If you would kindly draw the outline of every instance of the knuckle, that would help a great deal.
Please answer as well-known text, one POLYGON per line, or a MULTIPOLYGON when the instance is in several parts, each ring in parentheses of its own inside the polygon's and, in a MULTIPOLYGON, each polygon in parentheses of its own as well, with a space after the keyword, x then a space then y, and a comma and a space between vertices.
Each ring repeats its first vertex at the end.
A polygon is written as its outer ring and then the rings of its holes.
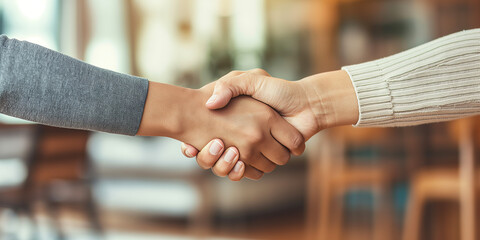
POLYGON ((289 154, 285 154, 281 156, 278 160, 278 165, 282 165, 280 166, 287 164, 290 159, 290 155, 289 154))
POLYGON ((258 180, 262 178, 264 174, 263 172, 258 172, 260 173, 252 174, 253 175, 249 178, 253 180, 258 180))
POLYGON ((266 173, 270 173, 274 171, 276 167, 276 165, 274 164, 273 164, 266 166, 266 167, 264 172, 266 173))
POLYGON ((197 161, 197 163, 202 169, 206 170, 212 168, 208 166, 202 164, 201 162, 197 161))
POLYGON ((268 75, 268 73, 263 69, 259 68, 255 68, 254 70, 253 68, 253 72, 254 72, 258 74, 264 75, 268 75))
POLYGON ((262 132, 260 130, 256 129, 255 129, 247 132, 247 136, 250 143, 256 144, 262 142, 264 140, 264 136, 262 132))
POLYGON ((270 107, 266 106, 264 113, 261 115, 266 119, 264 120, 271 121, 276 121, 283 118, 280 117, 277 112, 270 107))
POLYGON ((228 171, 226 169, 218 167, 213 167, 212 170, 214 174, 220 177, 224 177, 228 175, 228 171))
POLYGON ((302 135, 300 134, 295 134, 291 139, 291 143, 293 148, 296 149, 300 148, 304 143, 304 139, 302 135))
POLYGON ((242 76, 247 79, 249 80, 253 80, 251 81, 255 80, 255 76, 256 78, 255 74, 254 74, 251 72, 244 72, 242 76))
POLYGON ((201 156, 197 156, 197 159, 196 160, 198 165, 204 169, 209 169, 213 167, 213 162, 208 160, 201 156))
POLYGON ((242 160, 246 162, 250 162, 250 159, 252 159, 254 155, 254 152, 251 150, 243 150, 242 152, 241 150, 241 155, 240 155, 242 160))
POLYGON ((228 177, 231 181, 240 181, 242 178, 242 176, 237 174, 229 174, 228 177))
POLYGON ((238 70, 234 70, 230 72, 229 75, 235 75, 233 76, 238 75, 239 75, 243 73, 243 72, 238 70))

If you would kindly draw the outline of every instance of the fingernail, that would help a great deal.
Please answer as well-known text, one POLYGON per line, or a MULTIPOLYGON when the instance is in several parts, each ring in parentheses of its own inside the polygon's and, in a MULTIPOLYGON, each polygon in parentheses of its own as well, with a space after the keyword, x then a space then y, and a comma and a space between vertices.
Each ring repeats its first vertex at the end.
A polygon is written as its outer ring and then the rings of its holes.
POLYGON ((193 155, 189 150, 190 149, 186 149, 185 152, 186 156, 190 158, 194 156, 193 155))
POLYGON ((215 156, 219 154, 223 147, 222 146, 217 140, 214 140, 209 149, 210 154, 215 156))
POLYGON ((240 171, 242 167, 242 165, 240 161, 238 162, 237 162, 233 170, 235 172, 240 172, 240 171))
POLYGON ((213 94, 215 95, 213 95, 207 100, 207 104, 211 104, 214 103, 217 97, 217 95, 213 94))
POLYGON ((233 161, 235 158, 237 154, 236 151, 232 150, 233 149, 228 149, 224 159, 225 161, 225 162, 229 163, 233 161))

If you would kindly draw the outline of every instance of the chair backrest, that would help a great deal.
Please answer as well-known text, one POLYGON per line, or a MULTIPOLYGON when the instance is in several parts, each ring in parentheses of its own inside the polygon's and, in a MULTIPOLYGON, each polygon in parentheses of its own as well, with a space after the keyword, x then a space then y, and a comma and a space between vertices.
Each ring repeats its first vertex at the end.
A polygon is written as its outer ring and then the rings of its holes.
POLYGON ((457 141, 458 141, 461 135, 462 129, 463 128, 467 127, 469 129, 468 130, 472 131, 474 141, 477 147, 480 147, 480 115, 477 116, 470 117, 468 118, 460 119, 453 121, 452 120, 449 124, 449 130, 450 136, 454 138, 456 142, 457 141))
POLYGON ((333 158, 329 163, 331 168, 339 170, 350 164, 358 164, 365 165, 378 164, 379 162, 386 163, 390 161, 390 156, 387 154, 393 146, 399 146, 392 144, 399 139, 397 129, 391 128, 356 128, 349 126, 345 127, 334 128, 328 130, 328 136, 325 140, 329 143, 324 142, 319 144, 328 144, 330 149, 328 150, 333 158))

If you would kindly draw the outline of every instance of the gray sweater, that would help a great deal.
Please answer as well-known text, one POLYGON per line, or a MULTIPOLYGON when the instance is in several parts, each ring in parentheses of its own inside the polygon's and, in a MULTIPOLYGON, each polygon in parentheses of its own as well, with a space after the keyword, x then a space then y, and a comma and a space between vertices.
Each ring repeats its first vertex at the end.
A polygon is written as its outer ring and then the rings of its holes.
POLYGON ((62 54, 28 42, 11 39, 3 35, 0 38, 0 113, 52 126, 92 130, 131 135, 136 135, 141 120, 148 89, 148 83, 146 79, 118 73, 93 66, 62 54))

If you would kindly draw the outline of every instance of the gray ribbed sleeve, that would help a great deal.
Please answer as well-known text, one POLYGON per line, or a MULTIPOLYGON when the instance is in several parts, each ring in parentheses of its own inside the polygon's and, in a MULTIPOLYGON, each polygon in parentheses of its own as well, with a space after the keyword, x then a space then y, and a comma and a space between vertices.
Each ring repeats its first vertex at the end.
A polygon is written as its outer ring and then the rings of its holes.
POLYGON ((414 48, 389 57, 361 64, 343 67, 349 74, 357 94, 359 105, 359 120, 356 126, 369 127, 405 126, 444 121, 480 114, 480 29, 459 32, 443 37, 414 48))
POLYGON ((0 39, 0 113, 44 124, 62 127, 92 130, 131 135, 135 135, 140 124, 148 89, 148 80, 118 73, 96 67, 32 43, 10 39, 2 35, 0 39))

